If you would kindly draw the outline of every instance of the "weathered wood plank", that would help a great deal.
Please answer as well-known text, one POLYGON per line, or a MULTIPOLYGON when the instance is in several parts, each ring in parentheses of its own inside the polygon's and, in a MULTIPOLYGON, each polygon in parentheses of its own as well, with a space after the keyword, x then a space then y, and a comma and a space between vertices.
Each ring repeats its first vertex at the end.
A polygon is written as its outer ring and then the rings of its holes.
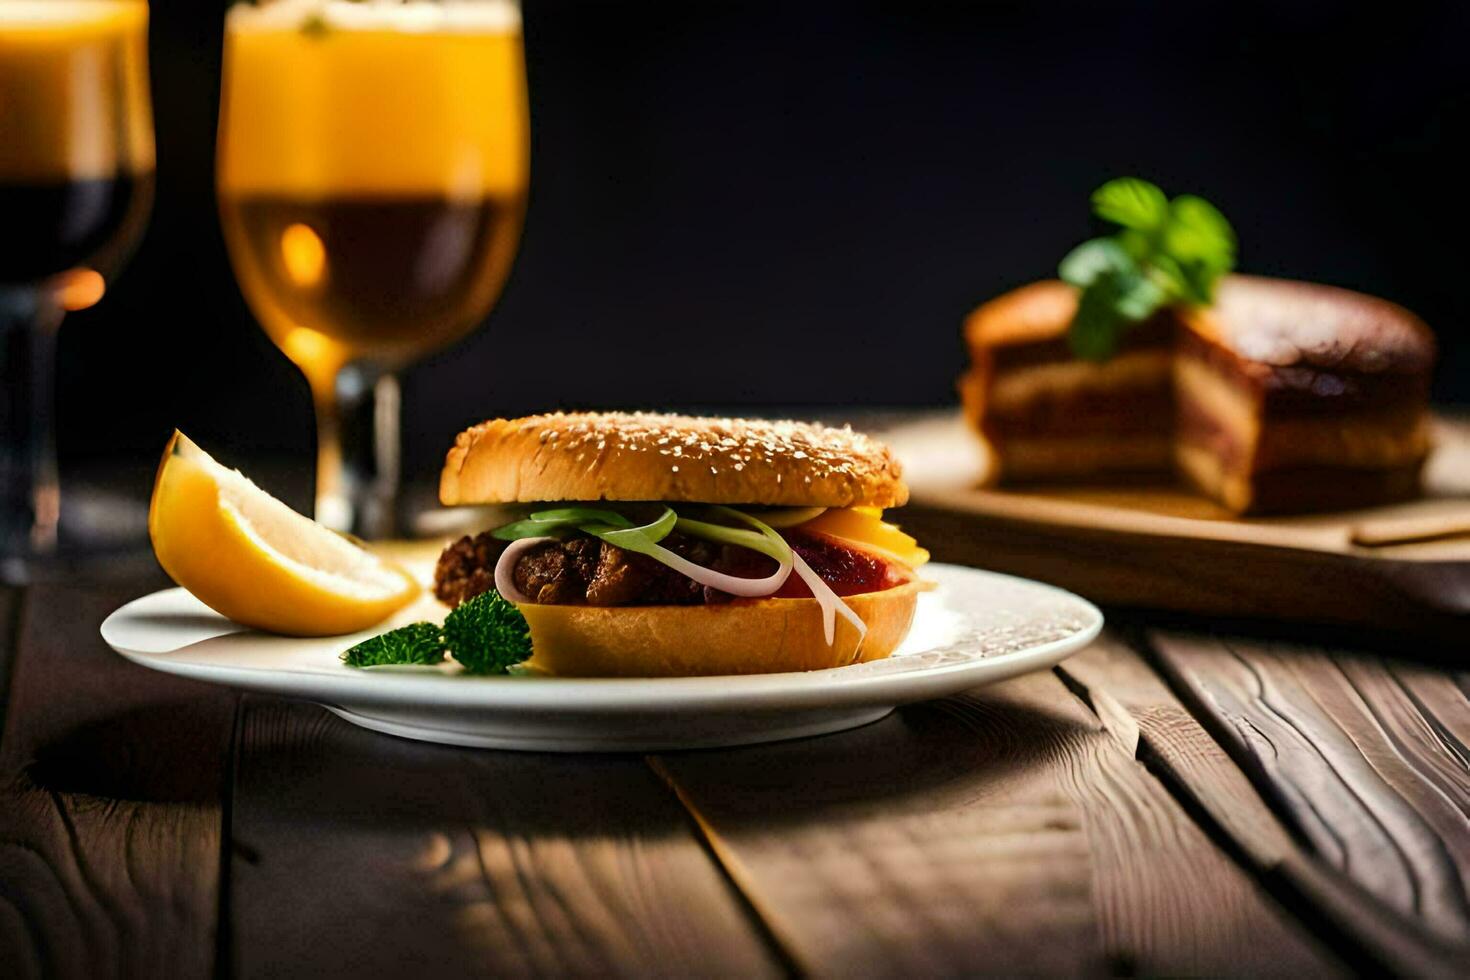
POLYGON ((1063 664, 1057 672, 1097 710, 1107 728, 1198 814, 1212 833, 1220 835, 1257 874, 1262 882, 1330 947, 1353 963, 1397 974, 1457 975, 1453 952, 1388 917, 1372 895, 1314 856, 1291 837, 1220 744, 1210 737, 1157 675, 1127 645, 1108 633, 1099 643, 1063 664))
POLYGON ((1454 922, 1465 938, 1470 939, 1470 794, 1470 766, 1467 762, 1467 748, 1448 728, 1470 717, 1470 701, 1462 701, 1458 711, 1450 710, 1444 723, 1415 697, 1402 678, 1412 678, 1420 689, 1433 689, 1436 680, 1451 683, 1422 669, 1399 664, 1396 668, 1377 658, 1343 655, 1332 658, 1338 672, 1330 672, 1315 693, 1337 723, 1350 732, 1363 722, 1372 723, 1374 738, 1355 739, 1356 746, 1399 796, 1408 802, 1438 840, 1429 844, 1426 859, 1442 863, 1447 857, 1457 879, 1444 882, 1432 897, 1435 904, 1454 909, 1454 922))
POLYGON ((1391 662, 1388 667, 1409 698, 1415 702, 1424 718, 1431 724, 1448 751, 1458 760, 1457 771, 1470 770, 1470 754, 1465 747, 1470 746, 1470 685, 1457 681, 1456 677, 1444 671, 1415 669, 1391 662))
POLYGON ((800 967, 818 974, 869 975, 996 973, 1327 973, 1335 970, 1254 883, 1210 842, 1169 795, 1052 675, 1040 673, 954 698, 909 707, 878 723, 847 734, 762 747, 659 757, 652 761, 692 811, 729 869, 800 967))
POLYGON ((1275 865, 1298 847, 1233 761, 1129 645, 1110 629, 1096 644, 1060 665, 1057 673, 1087 700, 1126 753, 1141 758, 1174 788, 1192 791, 1194 800, 1258 868, 1275 865))
POLYGON ((1470 791, 1462 733, 1470 715, 1470 703, 1452 679, 1420 666, 1391 663, 1380 658, 1246 639, 1220 639, 1156 632, 1150 635, 1160 664, 1204 724, 1217 737, 1280 816, 1315 855, 1373 898, 1397 933, 1447 957, 1470 956, 1470 904, 1466 900, 1470 852, 1470 791))
POLYGON ((235 700, 229 692, 170 678, 130 665, 105 647, 96 630, 105 614, 140 589, 36 586, 26 592, 4 733, 0 743, 0 942, 15 976, 208 976, 214 968, 223 763, 227 755, 235 700))
POLYGON ((672 798, 636 757, 533 755, 465 750, 401 740, 357 728, 314 706, 246 697, 232 801, 232 962, 241 977, 326 973, 361 977, 415 975, 771 975, 781 966, 672 798))

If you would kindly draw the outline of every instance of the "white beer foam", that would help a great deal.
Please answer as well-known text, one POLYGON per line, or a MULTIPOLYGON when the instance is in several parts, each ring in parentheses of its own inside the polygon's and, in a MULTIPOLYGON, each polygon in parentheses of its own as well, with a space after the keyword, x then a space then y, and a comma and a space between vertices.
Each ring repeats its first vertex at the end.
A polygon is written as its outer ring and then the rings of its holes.
POLYGON ((143 0, 127 3, 116 0, 0 0, 0 25, 8 29, 40 28, 46 29, 77 24, 102 23, 113 19, 132 8, 147 10, 143 0))
POLYGON ((516 0, 386 0, 274 0, 257 4, 237 2, 226 15, 230 31, 277 31, 301 29, 314 18, 319 18, 328 30, 391 31, 406 33, 519 33, 521 29, 521 10, 516 0))

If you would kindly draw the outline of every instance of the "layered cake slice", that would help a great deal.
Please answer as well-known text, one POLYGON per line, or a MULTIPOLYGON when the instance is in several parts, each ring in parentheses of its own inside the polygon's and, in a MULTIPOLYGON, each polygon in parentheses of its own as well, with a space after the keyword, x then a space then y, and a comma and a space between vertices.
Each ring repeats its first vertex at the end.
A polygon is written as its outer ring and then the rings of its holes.
POLYGON ((1406 499, 1418 493, 1420 471, 1430 448, 1428 398, 1435 348, 1431 332, 1417 316, 1390 302, 1342 289, 1307 283, 1233 275, 1220 283, 1214 307, 1179 311, 1182 325, 1174 368, 1177 410, 1176 460, 1179 470, 1196 486, 1234 512, 1275 512, 1349 508, 1406 499))
POLYGON ((958 384, 967 417, 991 449, 990 482, 1087 479, 1129 472, 1164 471, 1172 465, 1173 395, 1171 377, 1174 322, 1166 313, 1129 330, 1113 358, 1099 363, 1074 358, 1066 336, 1077 307, 1077 289, 1060 281, 1042 281, 1011 291, 977 308, 967 320, 964 330, 972 366, 958 384))
POLYGON ((1078 291, 1062 282, 1044 281, 1007 293, 977 308, 964 327, 973 366, 958 384, 967 417, 992 451, 991 482, 1109 478, 1121 472, 1179 472, 1198 489, 1235 513, 1299 512, 1368 506, 1413 497, 1430 447, 1428 397, 1435 347, 1431 332, 1417 316, 1390 302, 1342 289, 1307 283, 1245 276, 1222 278, 1213 307, 1170 307, 1124 334, 1116 355, 1102 363, 1073 358, 1066 338, 1078 291))

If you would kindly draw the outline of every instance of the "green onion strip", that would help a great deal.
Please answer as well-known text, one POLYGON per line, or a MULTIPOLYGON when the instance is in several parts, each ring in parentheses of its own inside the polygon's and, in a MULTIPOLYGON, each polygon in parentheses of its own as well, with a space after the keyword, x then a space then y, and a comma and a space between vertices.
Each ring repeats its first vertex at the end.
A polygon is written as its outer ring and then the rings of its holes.
POLYGON ((492 536, 501 540, 514 541, 522 538, 548 536, 558 532, 577 528, 584 523, 597 522, 621 529, 629 529, 634 527, 631 521, 616 512, 603 509, 573 507, 534 512, 524 519, 498 528, 491 532, 492 536))

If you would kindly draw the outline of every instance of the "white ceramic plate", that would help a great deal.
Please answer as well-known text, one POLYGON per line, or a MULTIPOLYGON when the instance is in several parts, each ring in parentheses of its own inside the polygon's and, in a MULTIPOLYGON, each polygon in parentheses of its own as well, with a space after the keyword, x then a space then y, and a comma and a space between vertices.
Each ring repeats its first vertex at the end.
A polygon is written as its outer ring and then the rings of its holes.
MULTIPOLYGON (((548 751, 647 751, 746 744, 834 732, 875 721, 901 704, 942 696, 1054 665, 1094 640, 1102 626, 1102 615, 1093 605, 1068 592, 1028 580, 956 566, 930 564, 923 573, 938 586, 920 597, 913 630, 898 651, 886 660, 821 671, 761 675, 651 679, 576 679, 529 675, 497 677, 463 676, 454 666, 353 669, 339 663, 340 652, 374 632, 318 639, 287 638, 249 630, 219 616, 181 589, 164 590, 134 601, 113 613, 100 627, 104 640, 121 655, 155 670, 248 690, 313 700, 362 727, 415 739, 478 747, 548 751)), ((394 618, 405 622, 433 615, 430 604, 394 618)))

